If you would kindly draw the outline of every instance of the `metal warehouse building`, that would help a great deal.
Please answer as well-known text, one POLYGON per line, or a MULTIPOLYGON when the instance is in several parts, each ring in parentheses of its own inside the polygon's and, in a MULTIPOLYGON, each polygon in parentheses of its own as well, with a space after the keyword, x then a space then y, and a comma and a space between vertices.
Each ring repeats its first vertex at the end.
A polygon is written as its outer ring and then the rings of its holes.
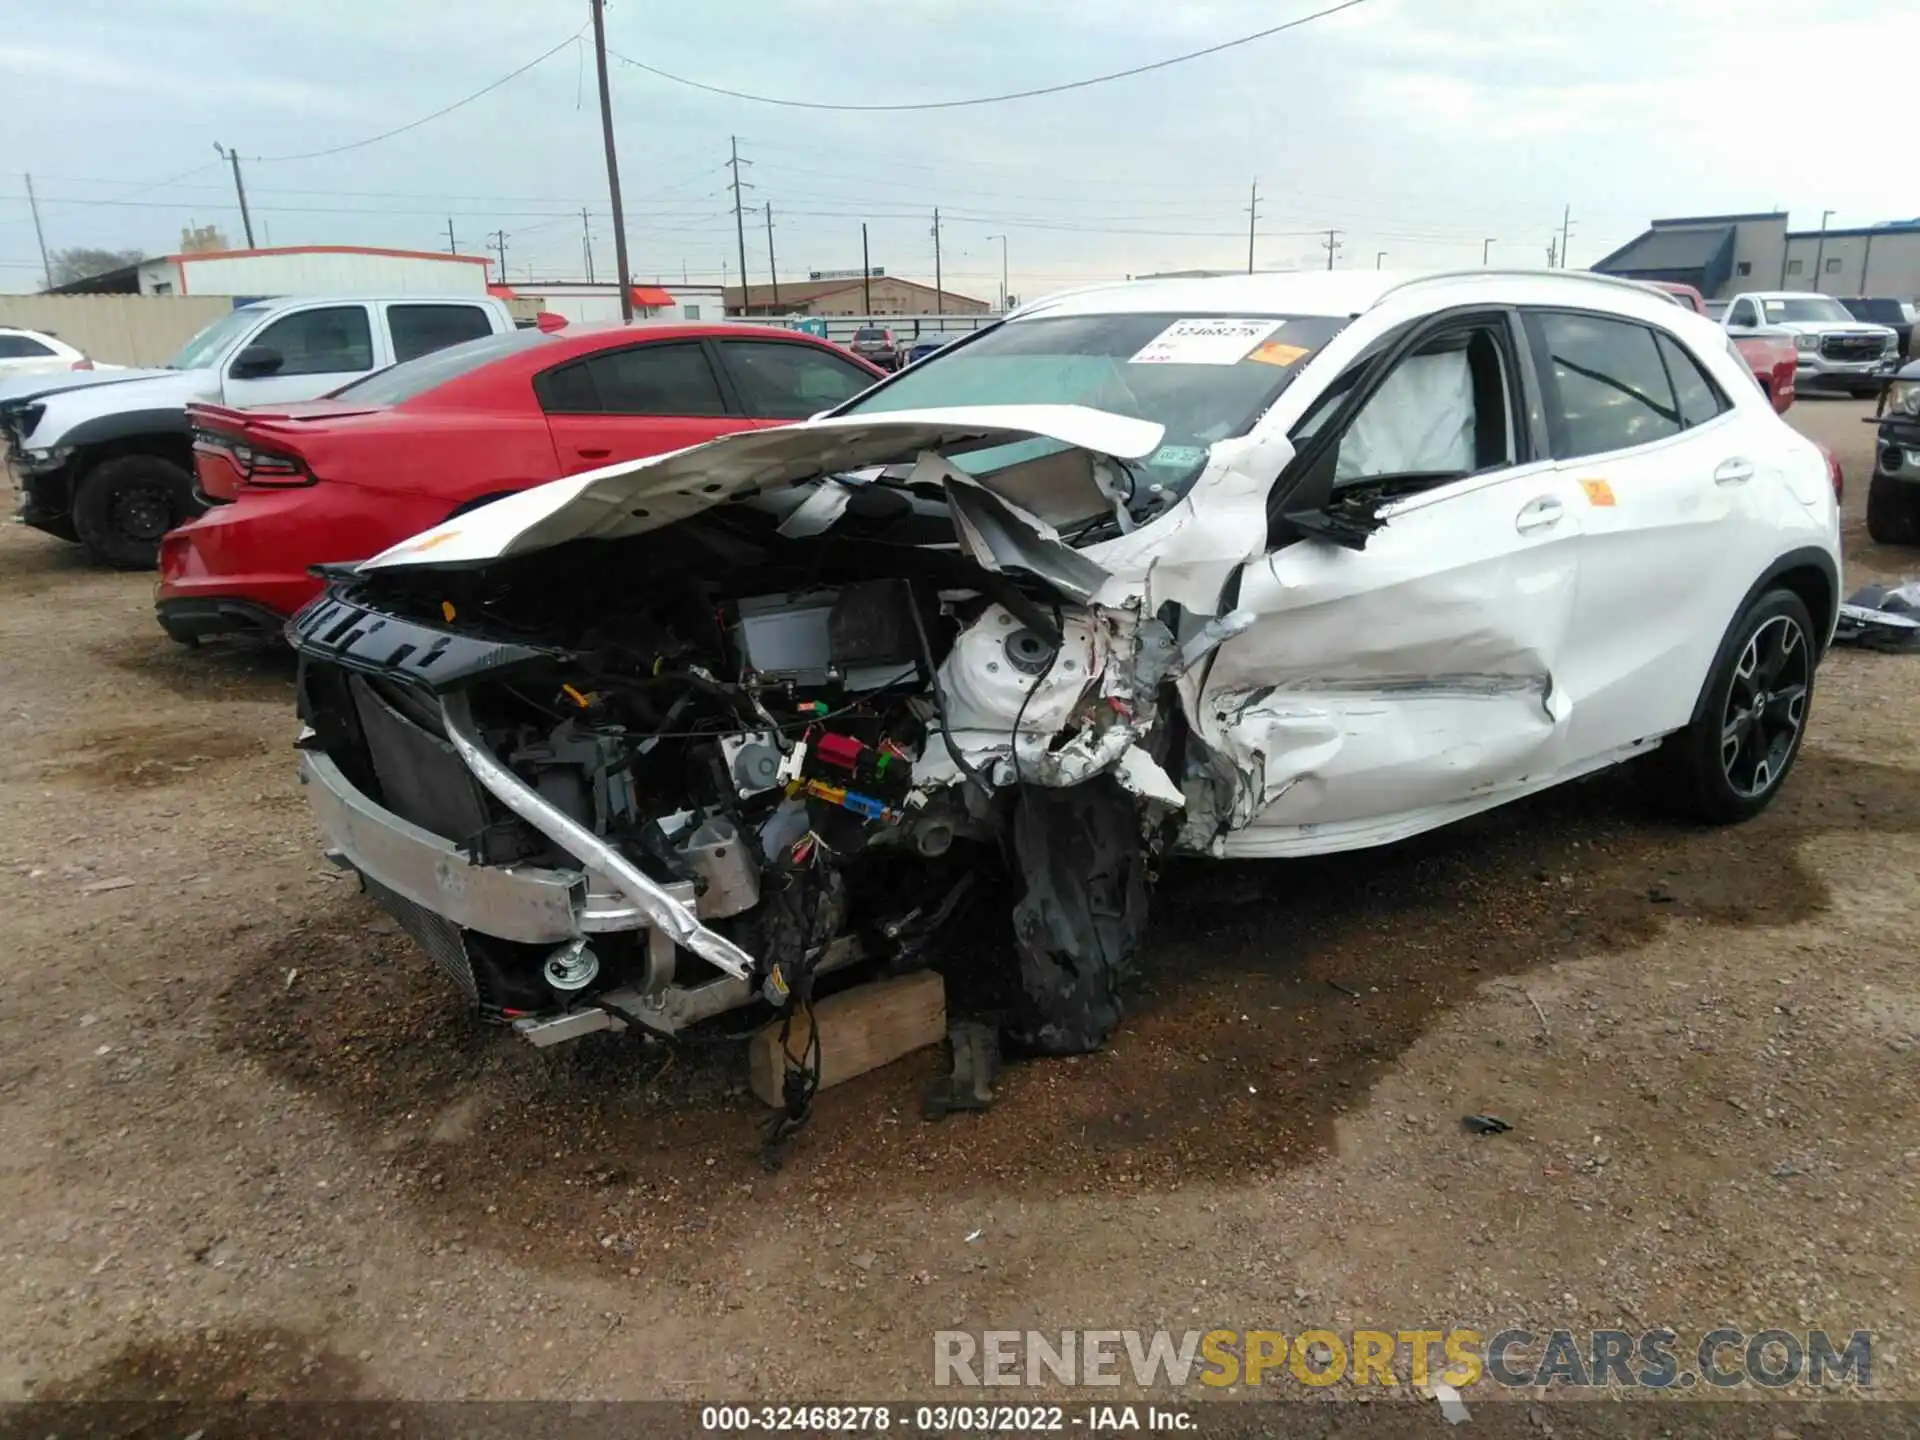
POLYGON ((1905 300, 1920 297, 1920 219, 1893 221, 1862 228, 1789 231, 1787 212, 1778 212, 1655 219, 1646 232, 1592 266, 1593 271, 1640 280, 1660 280, 1693 285, 1710 299, 1750 290, 1812 290, 1835 296, 1889 296, 1905 300))

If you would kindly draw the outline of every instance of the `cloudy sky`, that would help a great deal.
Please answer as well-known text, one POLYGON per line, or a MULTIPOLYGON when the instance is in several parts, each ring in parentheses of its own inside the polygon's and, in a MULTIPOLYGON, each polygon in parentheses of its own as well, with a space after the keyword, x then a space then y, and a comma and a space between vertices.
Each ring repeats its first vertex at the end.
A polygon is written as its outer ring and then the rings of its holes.
MULTIPOLYGON (((969 108, 875 114, 786 108, 701 93, 614 61, 612 91, 635 275, 737 280, 737 244, 725 161, 737 136, 748 204, 771 207, 780 275, 857 266, 864 218, 876 267, 933 279, 932 210, 941 209, 947 288, 995 297, 1004 243, 1013 292, 1030 297, 1075 281, 1167 269, 1245 265, 1249 187, 1260 187, 1255 262, 1262 268, 1325 265, 1324 231, 1338 229, 1338 265, 1476 265, 1488 237, 1496 263, 1540 264, 1570 204, 1572 263, 1586 264, 1639 232, 1648 216, 1788 208, 1796 226, 1866 224, 1916 213, 1910 155, 1884 109, 1909 95, 1880 58, 1920 55, 1920 4, 1888 0, 1365 0, 1338 15, 1225 52, 1086 90, 969 108), (1810 122, 1824 111, 1838 124, 1830 139, 1810 122)), ((446 248, 448 218, 463 252, 503 229, 511 279, 579 276, 584 206, 602 274, 613 262, 591 51, 579 42, 588 0, 168 0, 7 0, 0 64, 7 139, 0 176, 0 290, 35 289, 40 270, 22 171, 34 174, 48 245, 176 250, 182 225, 215 223, 237 244, 241 226, 218 140, 241 152, 258 241, 446 248), (558 45, 552 56, 468 105, 376 144, 357 144, 458 100, 558 45)), ((608 0, 609 49, 678 75, 755 94, 852 104, 947 100, 1045 86, 1162 59, 1308 14, 1330 0, 608 0)), ((766 215, 747 215, 748 278, 767 277, 766 215)))

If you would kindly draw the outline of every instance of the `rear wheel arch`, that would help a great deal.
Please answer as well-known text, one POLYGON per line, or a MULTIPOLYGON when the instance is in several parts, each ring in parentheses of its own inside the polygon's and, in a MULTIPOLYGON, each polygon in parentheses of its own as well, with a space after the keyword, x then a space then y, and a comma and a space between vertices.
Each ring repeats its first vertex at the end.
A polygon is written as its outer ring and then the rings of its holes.
POLYGON ((503 490, 488 493, 462 502, 451 510, 446 518, 450 520, 466 514, 482 507, 521 492, 517 490, 503 490))
POLYGON ((1833 557, 1824 550, 1809 547, 1785 553, 1766 569, 1735 606, 1713 661, 1702 681, 1690 719, 1697 722, 1711 702, 1713 682, 1728 648, 1739 642, 1741 624, 1759 598, 1771 589, 1784 588, 1793 592, 1806 605, 1814 627, 1814 641, 1824 652, 1837 615, 1839 596, 1839 576, 1833 557))

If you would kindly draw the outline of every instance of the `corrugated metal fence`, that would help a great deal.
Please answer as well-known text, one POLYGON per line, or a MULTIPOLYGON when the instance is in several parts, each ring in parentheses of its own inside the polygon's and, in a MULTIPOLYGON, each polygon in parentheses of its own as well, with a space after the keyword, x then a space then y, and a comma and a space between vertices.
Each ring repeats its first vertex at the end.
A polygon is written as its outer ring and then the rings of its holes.
POLYGON ((856 330, 869 326, 890 328, 898 344, 909 344, 915 339, 941 334, 958 337, 997 323, 1001 316, 989 312, 960 315, 883 315, 868 317, 733 317, 747 323, 792 328, 823 337, 841 345, 849 344, 856 330))
POLYGON ((168 360, 195 333, 233 308, 233 298, 220 296, 156 296, 121 294, 93 295, 0 295, 0 324, 51 333, 99 362, 123 365, 158 365, 168 360))

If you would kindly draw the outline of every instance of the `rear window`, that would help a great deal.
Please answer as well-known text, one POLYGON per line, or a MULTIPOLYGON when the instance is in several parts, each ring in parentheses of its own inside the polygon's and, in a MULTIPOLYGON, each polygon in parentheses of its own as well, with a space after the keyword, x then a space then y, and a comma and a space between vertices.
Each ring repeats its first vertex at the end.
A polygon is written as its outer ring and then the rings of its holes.
POLYGON ((399 405, 503 357, 548 342, 552 337, 538 329, 516 330, 454 345, 402 362, 340 388, 332 394, 371 404, 399 405))
POLYGON ((869 327, 858 329, 854 336, 854 341, 881 342, 887 340, 887 333, 884 329, 869 327))
POLYGON ((1846 299, 1841 302, 1852 315, 1860 320, 1897 326, 1907 322, 1900 303, 1891 299, 1865 298, 1861 299, 1846 299))
POLYGON ((31 358, 41 358, 52 356, 57 352, 37 340, 23 334, 0 333, 0 359, 31 358))

